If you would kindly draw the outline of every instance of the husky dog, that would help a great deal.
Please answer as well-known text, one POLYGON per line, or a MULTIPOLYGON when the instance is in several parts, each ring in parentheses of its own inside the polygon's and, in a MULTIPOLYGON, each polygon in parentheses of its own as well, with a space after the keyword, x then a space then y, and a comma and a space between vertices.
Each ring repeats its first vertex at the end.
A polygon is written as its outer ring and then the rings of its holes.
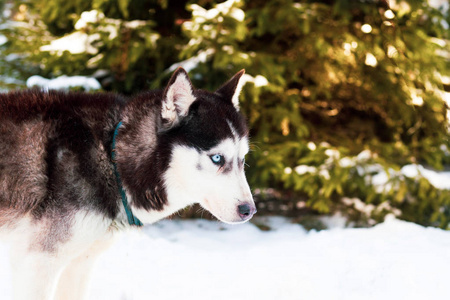
POLYGON ((85 297, 90 265, 116 230, 157 221, 193 203, 199 203, 221 221, 228 223, 241 223, 249 220, 256 211, 250 190, 244 174, 244 157, 248 151, 248 131, 244 117, 239 113, 238 97, 243 84, 242 77, 244 71, 239 72, 214 93, 194 89, 185 70, 179 68, 174 73, 164 91, 150 91, 129 99, 106 93, 87 94, 50 91, 18 91, 0 95, 0 234, 11 242, 14 299, 81 299, 85 297))

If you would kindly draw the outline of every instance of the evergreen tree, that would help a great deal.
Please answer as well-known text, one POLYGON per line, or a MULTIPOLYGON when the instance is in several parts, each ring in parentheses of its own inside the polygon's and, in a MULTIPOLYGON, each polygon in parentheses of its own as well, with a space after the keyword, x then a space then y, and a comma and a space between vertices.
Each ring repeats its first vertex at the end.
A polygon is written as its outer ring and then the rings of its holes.
POLYGON ((243 113, 248 116, 254 145, 248 160, 248 176, 252 186, 264 192, 271 188, 279 192, 278 197, 286 198, 286 206, 294 214, 305 206, 322 213, 343 210, 359 220, 380 221, 388 212, 422 224, 446 227, 450 221, 450 191, 437 189, 421 176, 409 177, 400 171, 403 165, 415 163, 438 169, 449 163, 449 151, 447 106, 443 99, 444 86, 442 78, 450 75, 449 22, 448 6, 432 7, 424 0, 399 1, 390 3, 382 0, 366 1, 336 0, 309 1, 271 0, 237 1, 169 1, 95 0, 89 1, 31 0, 27 2, 3 1, 12 14, 0 31, 8 40, 0 49, 7 59, 0 66, 0 73, 23 78, 37 73, 47 77, 78 74, 94 75, 100 78, 104 89, 128 93, 162 86, 174 68, 180 64, 188 70, 196 86, 213 90, 236 71, 246 68, 248 82, 241 96, 243 113), (81 48, 70 48, 68 41, 57 50, 60 39, 84 41, 81 48), (366 212, 359 211, 360 204, 365 205, 366 212))

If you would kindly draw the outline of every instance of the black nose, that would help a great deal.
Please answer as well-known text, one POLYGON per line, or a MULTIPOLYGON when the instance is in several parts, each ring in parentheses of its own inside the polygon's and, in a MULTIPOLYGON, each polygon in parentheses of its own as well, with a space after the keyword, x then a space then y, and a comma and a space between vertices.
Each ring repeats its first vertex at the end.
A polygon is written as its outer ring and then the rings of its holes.
POLYGON ((238 213, 242 220, 246 220, 253 216, 256 212, 256 208, 255 207, 248 204, 243 204, 238 206, 238 213))

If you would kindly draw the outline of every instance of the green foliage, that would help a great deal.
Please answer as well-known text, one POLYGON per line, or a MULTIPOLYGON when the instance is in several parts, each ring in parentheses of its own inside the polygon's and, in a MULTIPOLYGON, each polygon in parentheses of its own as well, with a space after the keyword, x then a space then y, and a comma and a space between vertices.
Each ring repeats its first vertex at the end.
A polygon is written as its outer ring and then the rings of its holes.
POLYGON ((0 49, 4 55, 14 54, 11 58, 0 65, 1 74, 16 72, 15 77, 25 78, 37 73, 46 77, 55 77, 63 74, 70 75, 91 75, 99 70, 103 70, 102 84, 104 89, 118 91, 129 94, 148 88, 149 82, 156 80, 157 76, 178 60, 180 47, 187 39, 181 35, 181 25, 176 22, 189 16, 188 11, 179 9, 178 5, 186 5, 183 1, 171 5, 166 1, 147 1, 123 0, 115 1, 103 0, 81 1, 46 1, 34 0, 25 4, 21 2, 7 2, 16 21, 7 21, 1 32, 9 39, 0 49), (56 42, 60 43, 58 47, 51 46, 56 42), (80 45, 84 45, 86 50, 79 49, 80 45))
POLYGON ((424 3, 389 9, 381 2, 376 5, 353 1, 337 1, 332 5, 321 3, 293 3, 289 1, 271 1, 266 4, 252 2, 252 8, 247 11, 247 22, 250 34, 244 47, 248 53, 255 53, 250 73, 263 74, 271 84, 272 91, 260 91, 257 113, 247 107, 254 129, 252 133, 254 140, 263 142, 264 146, 257 150, 250 161, 249 175, 254 186, 276 186, 281 189, 297 191, 299 199, 306 196, 308 205, 320 212, 335 211, 345 197, 356 197, 376 207, 390 207, 373 214, 377 220, 385 214, 400 209, 404 218, 425 224, 447 226, 449 193, 435 188, 422 178, 417 183, 400 175, 394 176, 386 183, 389 189, 381 190, 368 180, 369 174, 358 171, 374 163, 370 161, 356 162, 353 166, 342 168, 338 160, 331 164, 324 154, 326 150, 353 157, 368 148, 379 164, 386 169, 398 169, 407 163, 422 163, 438 169, 448 162, 448 129, 447 108, 441 94, 443 88, 440 76, 449 74, 448 43, 449 33, 442 25, 443 14, 424 3), (308 141, 328 145, 311 151, 304 150, 308 141), (314 172, 294 172, 299 165, 317 168, 314 172), (437 199, 428 199, 420 193, 436 195, 437 199))
POLYGON ((429 6, 426 0, 397 1, 390 7, 383 1, 300 1, 280 0, 228 1, 220 3, 212 0, 171 2, 126 0, 52 1, 31 0, 27 2, 7 1, 15 21, 0 29, 9 40, 0 49, 7 58, 0 66, 0 74, 26 79, 31 73, 52 77, 60 75, 97 74, 99 69, 105 71, 101 81, 104 89, 128 93, 163 86, 176 62, 187 68, 196 86, 213 90, 236 71, 245 67, 247 83, 241 97, 241 109, 249 120, 253 145, 248 160, 248 178, 253 187, 264 190, 270 187, 289 194, 294 204, 305 199, 307 206, 321 213, 344 211, 352 217, 369 223, 382 220, 387 213, 393 213, 402 218, 423 224, 446 227, 450 221, 449 203, 450 191, 437 189, 421 176, 410 178, 400 171, 403 165, 417 163, 440 169, 450 164, 447 107, 442 98, 443 87, 442 76, 450 76, 449 22, 450 14, 429 6), (86 37, 87 51, 44 51, 51 42, 74 34, 86 37))

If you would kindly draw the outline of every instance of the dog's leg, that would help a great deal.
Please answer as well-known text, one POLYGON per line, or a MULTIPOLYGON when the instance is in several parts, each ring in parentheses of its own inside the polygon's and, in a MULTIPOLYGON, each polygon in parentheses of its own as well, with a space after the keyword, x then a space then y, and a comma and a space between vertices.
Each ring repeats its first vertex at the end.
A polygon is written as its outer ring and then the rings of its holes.
POLYGON ((12 272, 14 299, 17 300, 48 300, 53 299, 53 295, 56 288, 56 284, 59 276, 63 268, 63 263, 55 256, 49 253, 33 252, 19 252, 12 253, 11 261, 12 263, 12 272))
POLYGON ((87 299, 89 285, 91 277, 91 272, 99 255, 112 245, 114 240, 113 236, 109 235, 93 243, 91 247, 69 263, 70 264, 64 269, 57 286, 57 290, 55 299, 60 300, 76 300, 87 299))

